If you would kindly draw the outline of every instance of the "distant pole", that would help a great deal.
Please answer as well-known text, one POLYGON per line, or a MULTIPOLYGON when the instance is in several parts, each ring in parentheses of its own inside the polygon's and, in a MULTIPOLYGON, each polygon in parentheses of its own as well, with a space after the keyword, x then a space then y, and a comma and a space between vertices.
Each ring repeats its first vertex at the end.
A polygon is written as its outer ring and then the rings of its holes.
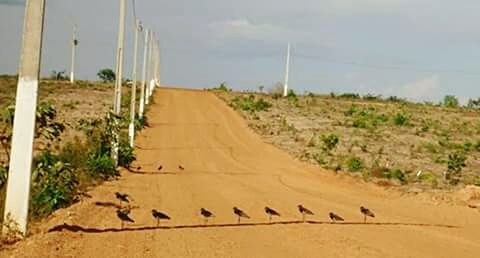
POLYGON ((288 87, 289 75, 290 57, 290 43, 288 43, 287 51, 286 66, 286 72, 285 77, 284 90, 283 95, 285 98, 288 94, 288 87))
POLYGON ((152 68, 152 64, 153 56, 152 54, 154 38, 155 36, 153 32, 150 33, 150 38, 148 48, 148 57, 147 72, 147 76, 146 93, 145 104, 147 105, 149 104, 150 92, 151 88, 152 68))
POLYGON ((161 40, 157 39, 157 54, 156 61, 157 59, 156 68, 156 85, 158 88, 161 84, 160 79, 160 47, 160 41, 161 40))
MULTIPOLYGON (((125 25, 126 7, 126 0, 120 0, 120 9, 119 24, 117 48, 116 66, 115 89, 114 106, 113 110, 115 115, 120 115, 121 111, 121 94, 123 71, 123 67, 124 45, 125 25)), ((112 145, 112 151, 111 155, 115 162, 118 163, 118 154, 119 136, 119 132, 114 132, 114 139, 112 145)))
POLYGON ((76 36, 77 28, 76 23, 73 27, 72 46, 71 66, 70 77, 70 82, 73 84, 75 80, 75 64, 76 50, 78 43, 77 34, 76 36))
POLYGON ((141 119, 143 117, 145 101, 146 79, 147 67, 148 49, 149 35, 150 31, 146 28, 144 35, 144 43, 143 64, 142 78, 141 87, 141 94, 140 98, 139 115, 141 119))
POLYGON ((138 33, 142 30, 141 25, 138 19, 135 22, 135 32, 133 61, 132 81, 131 94, 131 101, 130 114, 129 135, 130 145, 133 149, 134 145, 135 125, 134 126, 135 119, 136 109, 135 111, 136 99, 136 95, 137 73, 137 63, 138 41, 138 33))
MULTIPOLYGON (((21 233, 22 237, 26 236, 27 230, 28 214, 30 191, 32 165, 33 145, 36 116, 37 94, 41 57, 45 4, 45 0, 26 0, 20 64, 19 69, 19 77, 17 87, 13 133, 7 190, 4 217, 4 225, 8 225, 9 221, 13 222, 19 227, 15 229, 21 233)), ((9 227, 3 226, 3 233, 8 233, 9 227)))

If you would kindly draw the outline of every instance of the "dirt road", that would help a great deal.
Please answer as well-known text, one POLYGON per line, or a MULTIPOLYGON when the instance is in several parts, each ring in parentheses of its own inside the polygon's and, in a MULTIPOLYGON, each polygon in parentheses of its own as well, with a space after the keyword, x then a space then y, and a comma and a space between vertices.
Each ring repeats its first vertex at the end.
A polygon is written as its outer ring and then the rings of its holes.
POLYGON ((478 257, 480 250, 480 213, 464 207, 430 203, 343 177, 298 162, 279 150, 263 142, 250 130, 239 116, 211 93, 200 91, 160 89, 148 114, 151 127, 139 134, 136 149, 140 171, 123 171, 120 180, 105 183, 91 191, 91 197, 67 209, 59 211, 41 226, 38 232, 27 240, 0 254, 5 257, 248 257, 478 257), (132 205, 139 207, 132 210, 131 216, 136 222, 121 230, 113 205, 118 203, 113 195, 115 191, 127 192, 134 198, 132 205), (157 229, 149 211, 154 208, 165 212, 173 218, 157 229), (320 223, 297 223, 302 218, 295 207, 301 203, 316 213, 308 219, 320 223), (232 211, 232 206, 238 206, 253 218, 242 221, 245 225, 235 225, 237 220, 232 211), (201 207, 210 209, 216 216, 205 228, 198 212, 201 207), (377 216, 364 224, 359 210, 361 205, 371 208, 377 216), (267 204, 282 214, 270 224, 263 209, 267 204), (349 224, 330 224, 328 217, 330 210, 343 216, 349 224), (156 171, 159 165, 163 166, 162 172, 156 171), (182 171, 178 168, 180 164, 186 168, 182 171))

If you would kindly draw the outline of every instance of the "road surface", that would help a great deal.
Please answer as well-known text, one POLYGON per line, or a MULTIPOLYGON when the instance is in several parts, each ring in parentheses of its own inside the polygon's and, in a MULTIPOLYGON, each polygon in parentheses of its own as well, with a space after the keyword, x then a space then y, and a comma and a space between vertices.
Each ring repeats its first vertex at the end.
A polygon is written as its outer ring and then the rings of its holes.
POLYGON ((67 209, 60 210, 40 226, 33 236, 0 254, 6 257, 262 257, 480 257, 480 213, 465 207, 431 203, 368 184, 293 160, 289 155, 264 142, 249 129, 240 116, 210 92, 175 89, 159 89, 155 95, 155 102, 147 113, 150 127, 139 134, 136 144, 137 164, 141 170, 123 171, 120 180, 105 183, 90 191, 91 198, 87 198, 67 209), (115 211, 118 203, 114 196, 115 191, 126 192, 133 197, 131 216, 136 222, 121 229, 115 211), (162 222, 160 228, 155 228, 156 224, 150 213, 153 208, 164 212, 172 217, 172 221, 162 222), (301 203, 316 214, 307 218, 311 223, 298 223, 302 218, 295 207, 301 203), (236 225, 237 220, 232 211, 233 206, 239 207, 251 216, 251 220, 243 220, 241 225, 236 225), (211 211, 217 216, 205 226, 198 212, 203 207, 211 211), (377 215, 366 224, 358 208, 362 205, 369 208, 377 215), (267 205, 282 214, 270 224, 264 210, 267 205), (348 223, 330 224, 328 216, 330 210, 342 216, 348 223), (162 172, 156 171, 159 165, 163 166, 162 172), (180 170, 177 165, 182 165, 186 170, 180 170))

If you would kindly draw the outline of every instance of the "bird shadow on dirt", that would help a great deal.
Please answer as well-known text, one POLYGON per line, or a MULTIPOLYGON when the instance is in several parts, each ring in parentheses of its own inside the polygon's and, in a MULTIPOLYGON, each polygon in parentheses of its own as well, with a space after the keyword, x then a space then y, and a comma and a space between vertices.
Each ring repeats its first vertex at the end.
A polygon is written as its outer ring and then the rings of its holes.
POLYGON ((121 229, 123 228, 106 228, 102 229, 96 228, 88 228, 76 225, 70 225, 65 223, 61 225, 58 225, 48 230, 48 232, 60 232, 64 231, 88 233, 126 232, 143 231, 168 230, 191 229, 200 228, 220 228, 264 226, 287 225, 297 224, 316 225, 322 224, 340 226, 350 226, 354 225, 359 226, 403 226, 426 227, 455 228, 460 228, 460 227, 451 225, 435 224, 409 223, 381 223, 383 222, 375 223, 351 222, 343 222, 339 223, 323 221, 287 221, 258 223, 216 224, 205 224, 187 225, 165 226, 128 227, 121 229))
POLYGON ((127 168, 126 170, 131 173, 135 174, 148 175, 156 175, 160 176, 165 175, 175 175, 178 174, 174 172, 166 171, 161 172, 157 170, 153 171, 154 170, 134 170, 130 168, 127 168))

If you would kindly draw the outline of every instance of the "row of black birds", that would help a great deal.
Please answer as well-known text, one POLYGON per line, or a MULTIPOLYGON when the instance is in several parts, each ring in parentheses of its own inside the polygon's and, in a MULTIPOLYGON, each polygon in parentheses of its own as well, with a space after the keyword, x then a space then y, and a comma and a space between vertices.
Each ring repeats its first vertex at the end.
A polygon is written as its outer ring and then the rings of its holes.
MULTIPOLYGON (((128 194, 116 192, 115 194, 116 198, 120 201, 120 207, 117 211, 117 216, 121 221, 121 226, 123 229, 123 223, 126 222, 134 223, 135 222, 129 215, 131 209, 128 207, 123 208, 122 205, 123 202, 129 203, 131 198, 128 194)), ((170 216, 162 212, 152 208, 151 212, 153 217, 157 223, 157 227, 159 226, 161 220, 171 220, 170 216)), ((237 207, 233 207, 233 212, 237 217, 237 223, 240 223, 242 218, 247 219, 251 218, 246 212, 237 207)), ((305 223, 306 219, 306 216, 311 216, 315 215, 311 210, 307 208, 300 204, 297 207, 299 212, 302 216, 302 219, 305 223)), ((214 213, 204 208, 200 208, 200 214, 204 219, 206 225, 210 219, 215 217, 214 213)), ((281 216, 279 212, 267 206, 264 209, 265 213, 267 214, 269 219, 269 223, 271 223, 273 217, 279 217, 281 216)), ((361 206, 360 211, 364 217, 364 223, 366 223, 367 217, 375 217, 374 213, 366 207, 361 206)), ((344 221, 344 218, 337 214, 333 212, 329 212, 329 217, 334 223, 340 221, 344 221)))

